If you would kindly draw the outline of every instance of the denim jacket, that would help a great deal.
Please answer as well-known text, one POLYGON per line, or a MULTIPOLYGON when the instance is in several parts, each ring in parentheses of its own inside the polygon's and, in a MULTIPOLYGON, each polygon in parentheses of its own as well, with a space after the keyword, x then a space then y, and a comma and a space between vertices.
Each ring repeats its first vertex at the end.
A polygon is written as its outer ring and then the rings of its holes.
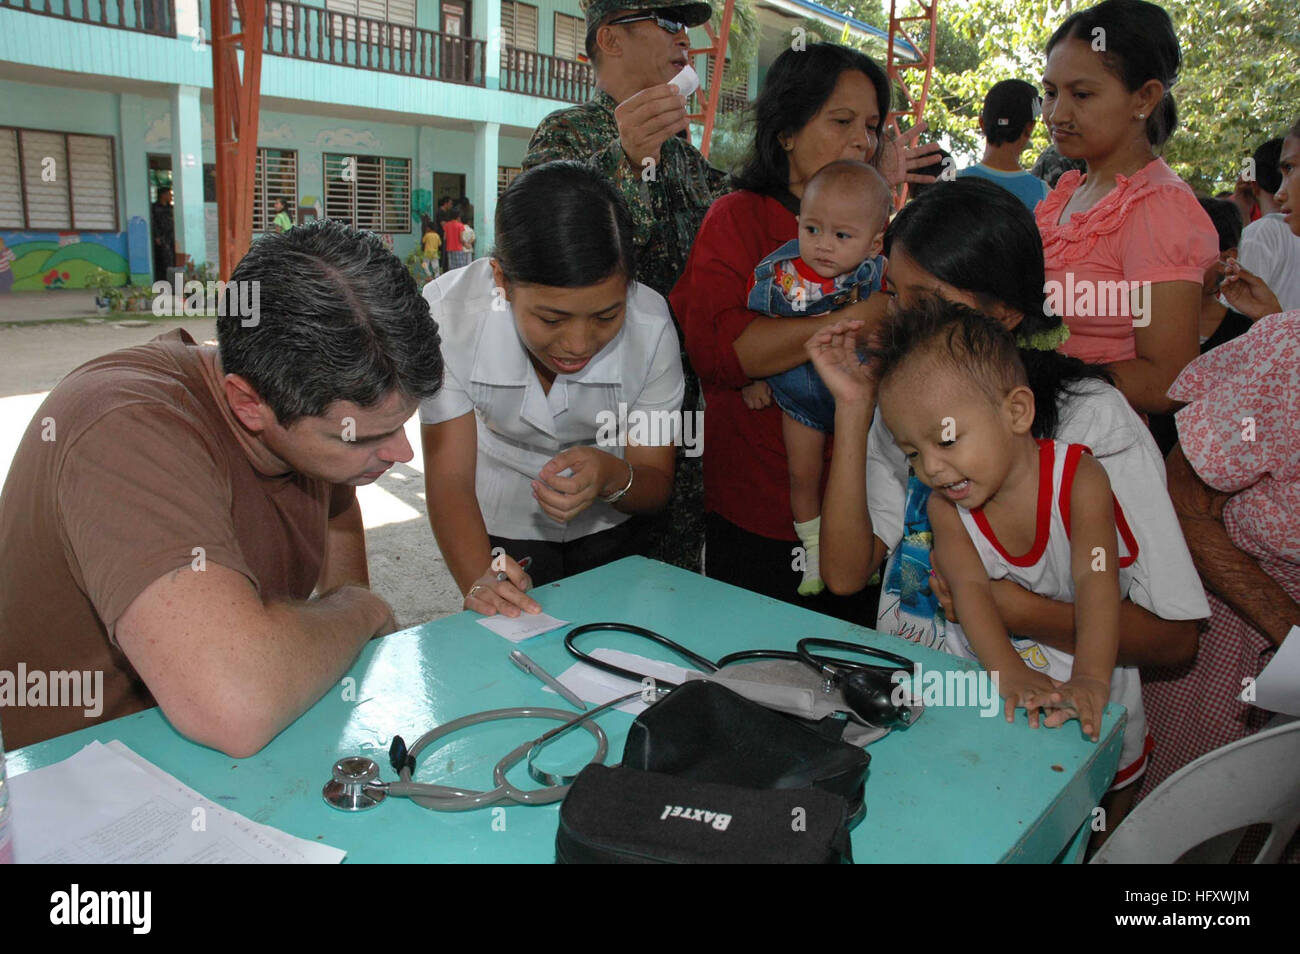
POLYGON ((778 282, 777 267, 780 263, 799 259, 798 239, 793 239, 766 256, 755 268, 754 281, 748 296, 747 307, 751 310, 778 317, 803 317, 824 314, 879 289, 884 268, 883 256, 866 259, 851 273, 837 277, 834 281, 834 291, 814 300, 806 297, 801 308, 796 308, 791 300, 796 284, 783 288, 778 282))

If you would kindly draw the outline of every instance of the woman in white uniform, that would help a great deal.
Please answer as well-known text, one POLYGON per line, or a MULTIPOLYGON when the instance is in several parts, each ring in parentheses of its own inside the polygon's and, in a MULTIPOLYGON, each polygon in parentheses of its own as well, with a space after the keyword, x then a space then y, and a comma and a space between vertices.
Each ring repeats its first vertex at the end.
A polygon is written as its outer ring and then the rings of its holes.
POLYGON ((667 503, 672 486, 684 383, 677 338, 665 300, 636 281, 631 218, 621 198, 602 176, 580 163, 564 161, 540 165, 519 176, 497 202, 494 254, 427 284, 424 293, 442 336, 446 372, 443 388, 420 406, 428 515, 439 547, 470 609, 488 615, 540 611, 526 590, 637 552, 634 515, 656 512, 667 503), (531 557, 527 573, 518 563, 531 557))

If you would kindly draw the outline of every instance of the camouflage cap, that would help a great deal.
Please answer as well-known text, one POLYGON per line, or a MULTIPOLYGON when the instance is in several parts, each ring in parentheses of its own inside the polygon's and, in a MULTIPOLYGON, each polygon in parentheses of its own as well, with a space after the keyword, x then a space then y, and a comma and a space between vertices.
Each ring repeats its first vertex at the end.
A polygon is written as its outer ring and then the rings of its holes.
POLYGON ((683 22, 689 27, 700 26, 712 17, 713 9, 708 2, 673 3, 669 0, 580 0, 580 5, 584 11, 587 34, 591 33, 604 21, 616 13, 625 12, 630 13, 650 11, 660 12, 665 18, 683 22))

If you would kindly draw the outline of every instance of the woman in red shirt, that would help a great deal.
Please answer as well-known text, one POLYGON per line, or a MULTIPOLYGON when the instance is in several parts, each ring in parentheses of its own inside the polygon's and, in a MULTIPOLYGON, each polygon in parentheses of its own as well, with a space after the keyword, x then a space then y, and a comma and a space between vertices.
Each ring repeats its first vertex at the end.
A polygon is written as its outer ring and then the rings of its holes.
MULTIPOLYGON (((704 482, 706 519, 705 573, 712 578, 837 616, 874 623, 874 603, 866 593, 841 598, 828 593, 810 598, 796 596, 803 565, 793 526, 780 408, 748 409, 740 390, 751 382, 806 363, 804 342, 824 326, 848 318, 873 319, 883 314, 887 298, 881 294, 820 317, 772 318, 747 309, 747 292, 756 264, 766 255, 797 236, 796 216, 805 183, 827 163, 844 158, 875 162, 892 184, 903 180, 906 168, 924 166, 937 146, 879 149, 889 102, 889 86, 884 70, 863 53, 832 44, 812 44, 805 50, 787 50, 774 62, 756 105, 755 137, 749 162, 735 180, 738 190, 715 200, 700 227, 685 269, 670 297, 705 398, 704 482)), ((917 182, 934 181, 932 176, 908 176, 917 182)))

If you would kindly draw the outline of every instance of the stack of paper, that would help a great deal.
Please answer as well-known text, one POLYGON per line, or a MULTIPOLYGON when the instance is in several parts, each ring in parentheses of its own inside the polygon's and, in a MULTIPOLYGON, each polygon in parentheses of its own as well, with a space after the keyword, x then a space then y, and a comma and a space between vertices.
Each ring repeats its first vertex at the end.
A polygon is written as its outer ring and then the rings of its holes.
POLYGON ((96 741, 64 761, 9 779, 15 858, 20 863, 338 863, 345 852, 253 822, 208 800, 115 740, 103 745, 96 741))
MULTIPOLYGON (((644 684, 614 675, 579 661, 557 677, 558 681, 588 703, 599 705, 642 688, 644 684)), ((594 658, 631 671, 641 673, 658 681, 680 684, 685 681, 688 670, 680 666, 617 650, 598 648, 589 654, 594 658)), ((638 714, 648 707, 642 699, 637 698, 617 707, 621 711, 638 714)), ((544 691, 555 692, 547 686, 544 691)))

